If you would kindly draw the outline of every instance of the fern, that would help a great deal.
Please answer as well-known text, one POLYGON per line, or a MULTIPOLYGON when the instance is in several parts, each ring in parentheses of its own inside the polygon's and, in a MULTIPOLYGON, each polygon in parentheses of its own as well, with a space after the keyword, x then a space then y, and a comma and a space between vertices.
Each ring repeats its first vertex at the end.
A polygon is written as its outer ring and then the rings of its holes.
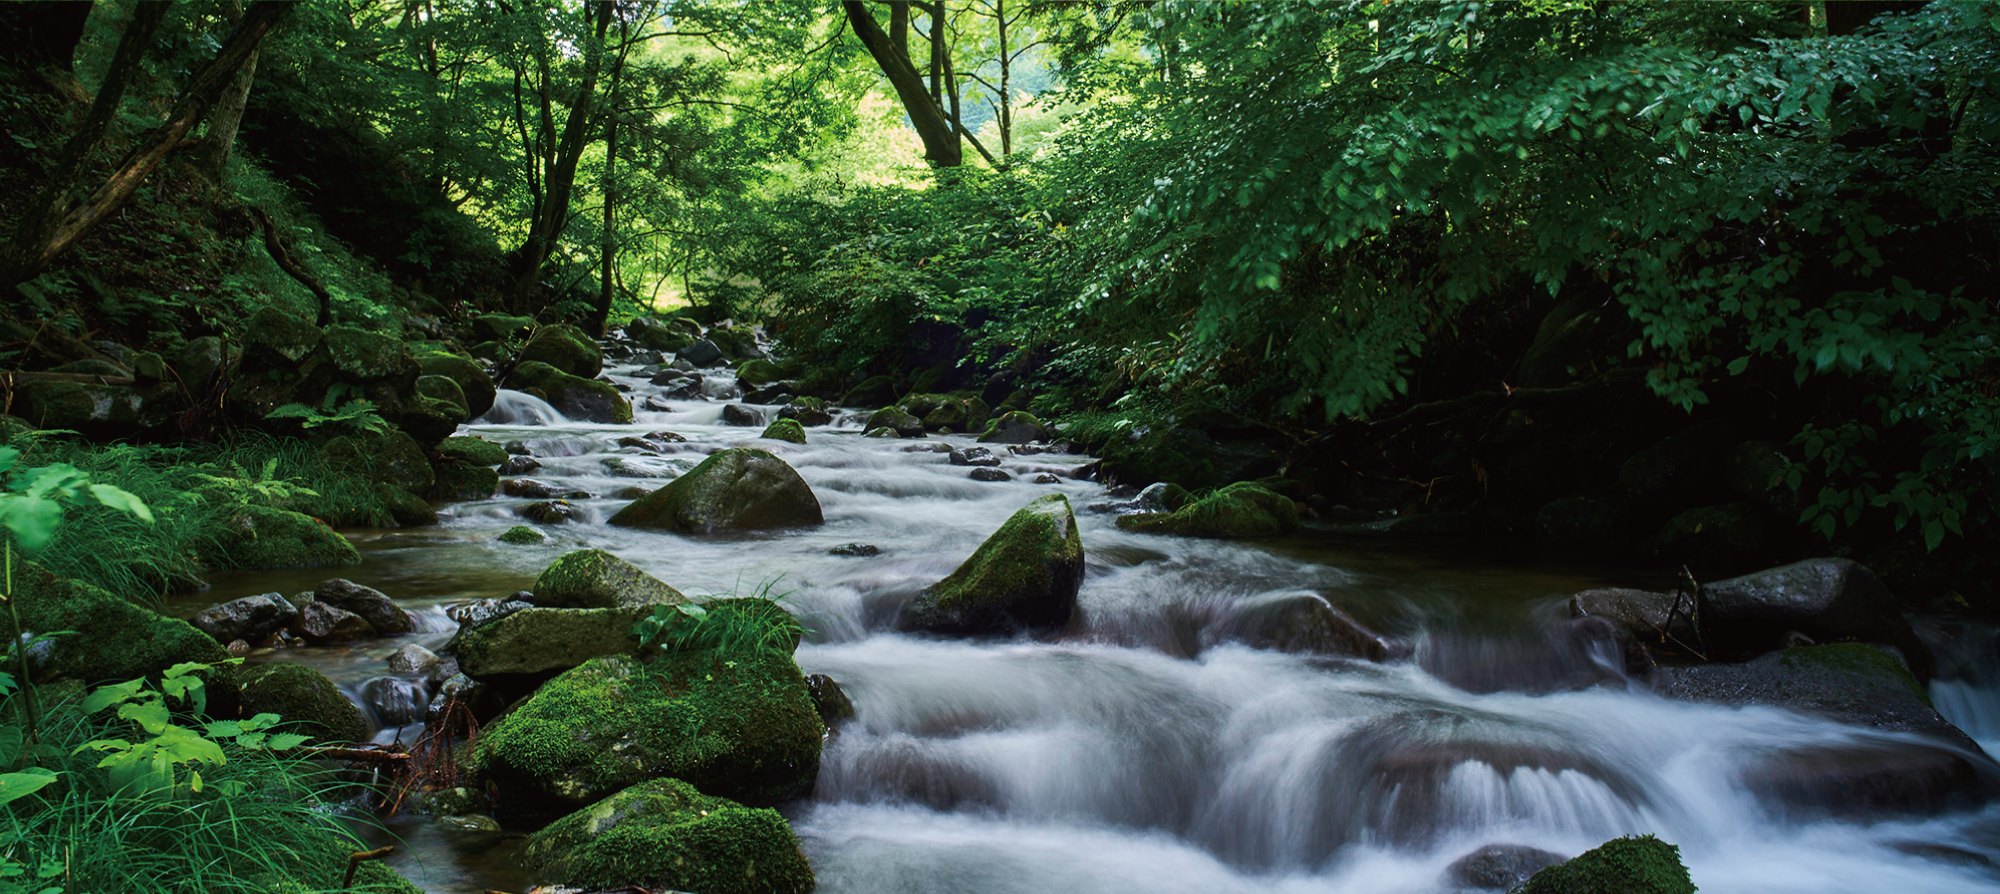
POLYGON ((284 404, 266 415, 265 420, 297 419, 304 428, 311 429, 328 426, 359 432, 386 432, 390 424, 380 416, 372 402, 364 399, 350 400, 332 410, 330 398, 326 407, 316 408, 300 403, 284 404))

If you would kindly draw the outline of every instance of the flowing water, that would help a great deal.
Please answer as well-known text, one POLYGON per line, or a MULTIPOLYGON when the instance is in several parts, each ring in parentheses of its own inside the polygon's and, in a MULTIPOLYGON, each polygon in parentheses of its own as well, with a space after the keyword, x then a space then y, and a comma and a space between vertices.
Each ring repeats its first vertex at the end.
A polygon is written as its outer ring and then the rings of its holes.
MULTIPOLYGON (((1817 746, 1919 752, 1927 742, 1767 708, 1735 709, 1663 700, 1625 677, 1614 651, 1564 633, 1562 598, 1587 586, 1659 584, 1618 570, 1530 565, 1508 556, 1347 542, 1313 529, 1283 540, 1237 543, 1124 534, 1095 506, 1113 500, 1100 485, 1072 477, 1088 456, 1005 454, 1011 482, 979 483, 933 448, 969 438, 863 439, 855 415, 809 430, 809 445, 758 440, 757 429, 721 425, 721 401, 685 400, 622 427, 569 422, 535 399, 505 391, 498 407, 470 431, 498 443, 521 440, 545 466, 530 477, 593 495, 545 546, 497 543, 527 500, 505 498, 451 505, 439 529, 352 532, 367 560, 357 569, 224 574, 184 611, 256 592, 306 590, 334 572, 392 594, 421 617, 423 632, 339 649, 294 649, 277 657, 315 664, 375 709, 382 741, 414 739, 421 691, 383 677, 385 656, 406 641, 441 647, 451 633, 442 605, 526 589, 544 565, 572 548, 604 547, 688 593, 779 593, 814 633, 796 656, 806 672, 833 676, 853 700, 858 715, 828 740, 815 795, 787 809, 825 892, 1454 892, 1448 864, 1485 844, 1529 845, 1569 856, 1619 835, 1649 831, 1678 846, 1703 892, 2000 892, 2000 809, 1940 816, 1833 820, 1760 802, 1744 782, 1790 753, 1817 746), (1077 617, 1060 635, 1002 642, 925 639, 891 631, 898 606, 959 563, 1016 508, 1047 492, 1064 492, 1076 507, 1088 564, 1077 617), (826 511, 823 528, 702 539, 604 526, 622 488, 661 483, 710 452, 743 443, 779 454, 811 484, 826 511), (1320 599, 1412 648, 1387 663, 1253 649, 1242 642, 1272 607, 1320 599), (659 429, 689 439, 652 458, 616 440, 659 429), (829 548, 858 541, 882 549, 873 558, 830 556, 829 548)), ((526 889, 508 857, 520 834, 465 833, 404 819, 392 827, 407 843, 396 866, 433 892, 526 889)), ((1989 655, 1934 688, 1938 706, 1980 740, 2000 740, 2000 665, 1989 655)), ((710 396, 731 395, 727 373, 707 381, 710 396)), ((641 397, 656 390, 642 379, 613 374, 641 397)))

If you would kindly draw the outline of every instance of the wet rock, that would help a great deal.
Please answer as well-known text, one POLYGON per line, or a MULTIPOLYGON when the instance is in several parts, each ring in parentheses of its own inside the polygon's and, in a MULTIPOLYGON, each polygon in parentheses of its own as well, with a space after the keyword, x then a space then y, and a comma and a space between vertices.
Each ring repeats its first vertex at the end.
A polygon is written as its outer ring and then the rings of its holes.
POLYGON ((1696 889, 1680 859, 1678 848, 1649 835, 1612 840, 1571 860, 1541 869, 1524 884, 1515 890, 1515 894, 1695 894, 1696 889))
POLYGON ((485 833, 498 833, 503 831, 501 824, 490 816, 475 814, 456 814, 439 816, 433 821, 438 827, 460 832, 485 833))
POLYGON ((1920 680, 1929 679, 1933 662, 1929 650, 1916 636, 1886 587, 1865 567, 1847 559, 1825 558, 1808 560, 1702 586, 1701 628, 1713 657, 1738 658, 1783 648, 1788 634, 1797 631, 1820 643, 1854 640, 1891 645, 1900 651, 1920 680))
POLYGON ((297 618, 297 608, 279 593, 269 593, 237 599, 208 608, 196 614, 190 621, 193 626, 224 644, 235 640, 260 641, 289 626, 297 618))
POLYGON ((436 449, 440 455, 478 466, 496 466, 506 462, 511 458, 502 447, 477 437, 462 436, 449 438, 440 443, 436 449))
POLYGON ((758 805, 774 805, 809 791, 817 773, 823 728, 802 675, 787 653, 766 647, 730 650, 725 664, 713 650, 664 654, 646 666, 630 656, 600 657, 583 664, 542 685, 531 698, 482 731, 470 754, 474 776, 530 801, 567 805, 585 804, 650 778, 672 776, 719 795, 758 805))
POLYGON ((677 359, 685 361, 697 367, 704 368, 718 366, 724 363, 723 352, 709 339, 699 339, 677 353, 677 359))
POLYGON ((863 436, 867 438, 896 438, 900 436, 895 429, 885 426, 865 430, 863 436))
POLYGON ((823 724, 830 728, 844 721, 853 719, 856 715, 853 704, 836 681, 824 674, 811 674, 804 678, 816 711, 823 724))
POLYGON ((1827 716, 1840 721, 1891 731, 1925 733, 1961 745, 1970 741, 1936 712, 1918 680, 1893 653, 1869 643, 1845 643, 1787 648, 1744 663, 1657 668, 1654 689, 1666 698, 1734 705, 1767 705, 1827 716))
POLYGON ((545 542, 549 539, 547 535, 533 528, 525 526, 515 526, 500 534, 497 539, 506 543, 521 545, 539 544, 545 542))
POLYGON ((1894 815, 1925 816, 1976 809, 2000 796, 2000 767, 1980 751, 1938 743, 1914 744, 1899 740, 1859 741, 1775 750, 1742 771, 1742 785, 1785 816, 1801 820, 1829 817, 1868 821, 1894 815))
POLYGON ((609 457, 599 461, 607 474, 618 477, 648 479, 669 479, 679 476, 694 466, 687 460, 665 460, 631 457, 609 457))
POLYGON ((671 352, 683 350, 694 340, 688 333, 654 318, 646 317, 635 317, 624 329, 626 336, 636 343, 652 350, 671 352))
POLYGON ((1257 648, 1340 657, 1353 657, 1382 662, 1408 657, 1412 650, 1407 642, 1373 631, 1317 594, 1302 592, 1270 595, 1239 601, 1218 625, 1213 635, 1257 648))
POLYGON ((1011 480, 1012 476, 1003 470, 982 467, 972 469, 967 476, 972 480, 984 482, 998 482, 1011 480))
POLYGON ((765 428, 760 437, 767 439, 778 440, 798 444, 806 444, 806 434, 799 422, 795 420, 782 418, 775 421, 765 428))
POLYGON ((566 523, 582 514, 581 510, 564 499, 557 499, 524 505, 517 510, 518 514, 534 522, 545 525, 566 523))
POLYGON ((457 384, 464 398, 469 418, 479 418, 491 409, 497 396, 497 387, 491 377, 479 363, 469 357, 445 353, 432 353, 419 356, 416 361, 424 376, 444 376, 457 384))
POLYGON ((268 662, 246 666, 238 670, 239 700, 244 717, 271 712, 321 742, 343 742, 366 741, 369 724, 363 714, 332 681, 319 672, 303 665, 284 662, 268 662))
POLYGON ((315 600, 353 613, 363 619, 380 635, 393 635, 413 632, 415 627, 413 618, 382 592, 342 579, 331 579, 321 583, 315 591, 315 600))
POLYGON ((956 466, 983 466, 990 467, 999 466, 1002 462, 1000 458, 992 454, 987 448, 974 446, 966 448, 949 448, 949 464, 956 466))
POLYGON ((1602 618, 1640 643, 1658 646, 1672 641, 1663 638, 1663 632, 1683 644, 1693 645, 1699 641, 1692 622, 1693 602, 1683 594, 1677 609, 1675 594, 1618 588, 1584 590, 1572 596, 1568 605, 1571 618, 1602 618))
POLYGON ((684 380, 692 379, 699 381, 701 377, 693 372, 676 368, 667 368, 654 373, 650 379, 650 384, 661 386, 668 386, 684 380))
POLYGON ((756 411, 739 404, 724 405, 721 416, 722 423, 726 425, 748 427, 763 425, 762 416, 756 411))
POLYGON ((427 678, 442 665, 443 660, 432 651, 416 643, 407 643, 391 654, 387 662, 389 671, 398 676, 427 678))
POLYGON ((475 628, 502 617, 535 606, 531 601, 519 598, 473 600, 452 605, 446 609, 447 616, 463 628, 475 628))
POLYGON ((1192 494, 1180 485, 1167 482, 1156 482, 1142 489, 1133 500, 1141 511, 1172 513, 1184 507, 1194 500, 1192 494))
POLYGON ((675 779, 660 779, 633 787, 565 817, 526 839, 516 858, 539 882, 590 891, 625 886, 732 894, 805 894, 815 887, 815 878, 790 827, 776 810, 748 808, 728 800, 702 794, 696 787, 675 779))
POLYGON ((319 567, 360 563, 360 555, 351 543, 321 520, 300 513, 252 505, 235 508, 226 522, 212 530, 211 537, 198 547, 204 563, 213 567, 266 568, 319 567))
POLYGON ((846 392, 839 400, 840 405, 848 407, 881 407, 894 403, 897 389, 894 380, 884 376, 875 376, 865 380, 846 392))
POLYGON ((522 362, 540 362, 571 376, 589 379, 598 376, 603 370, 603 355, 596 342, 580 328, 571 324, 556 324, 539 328, 523 348, 520 357, 522 362))
POLYGON ((1564 862, 1559 854, 1524 845, 1493 844, 1482 847, 1456 860, 1445 869, 1446 881, 1464 888, 1507 891, 1526 880, 1544 867, 1564 862))
POLYGON ((673 412, 674 408, 663 395, 650 395, 642 400, 639 408, 651 412, 673 412))
MULTIPOLYGON (((496 493, 501 479, 497 471, 482 465, 471 465, 460 463, 440 463, 438 470, 438 481, 436 493, 444 500, 455 501, 470 501, 487 499, 496 493)), ((406 511, 416 509, 418 504, 422 504, 423 511, 428 514, 430 524, 436 524, 435 513, 417 497, 417 502, 407 507, 406 511)), ((409 524, 403 520, 403 513, 398 512, 398 523, 409 524)))
POLYGON ((1005 413, 991 420, 977 440, 983 443, 1025 444, 1030 442, 1048 440, 1048 430, 1038 418, 1024 411, 1015 410, 1005 413))
POLYGON ((453 379, 443 376, 424 375, 416 379, 416 390, 419 395, 434 401, 440 401, 450 406, 459 422, 472 418, 469 401, 462 388, 453 379))
POLYGON ((1294 532, 1298 526, 1296 505, 1290 499, 1277 494, 1254 482, 1237 482, 1169 513, 1147 513, 1122 516, 1116 521, 1119 529, 1144 533, 1165 533, 1196 537, 1231 539, 1272 536, 1294 532))
POLYGON ((636 485, 632 485, 615 490, 610 496, 618 499, 629 500, 637 500, 653 492, 655 489, 636 485))
POLYGON ((1061 483, 1062 479, 1058 476, 1051 473, 1044 472, 1035 475, 1032 481, 1038 484, 1054 484, 1061 483))
POLYGON ((515 456, 531 456, 532 450, 527 441, 518 439, 506 442, 502 448, 509 454, 515 456))
POLYGON ((807 403, 800 401, 795 401, 782 407, 779 411, 779 418, 796 420, 801 426, 808 427, 830 425, 833 421, 833 415, 820 403, 807 403))
POLYGON ((534 319, 524 316, 511 316, 499 314, 488 314, 475 317, 469 324, 474 338, 483 341, 510 341, 525 336, 534 324, 534 319))
POLYGON ((688 602, 683 593, 608 552, 597 548, 568 552, 548 566, 537 579, 532 592, 534 604, 540 607, 559 608, 617 608, 688 602))
POLYGON ((956 431, 969 429, 967 403, 959 400, 946 400, 922 415, 923 424, 927 430, 934 431, 949 429, 956 431))
POLYGON ((634 624, 652 612, 649 606, 613 609, 568 609, 535 607, 514 611, 474 627, 462 627, 448 647, 468 676, 485 682, 537 677, 573 668, 593 658, 637 653, 640 641, 630 632, 634 624))
POLYGON ((33 631, 72 631, 71 635, 58 637, 29 654, 42 660, 37 678, 69 677, 91 682, 104 681, 120 682, 154 674, 183 662, 213 663, 230 657, 223 644, 179 618, 169 618, 120 596, 86 583, 58 577, 17 557, 13 580, 15 605, 23 629, 33 631))
POLYGON ((329 645, 374 638, 378 633, 366 620, 353 613, 325 603, 314 601, 301 606, 299 617, 294 623, 293 630, 313 645, 329 645))
POLYGON ((358 689, 357 696, 365 711, 382 727, 398 727, 422 721, 428 712, 428 696, 423 683, 394 676, 382 676, 365 681, 358 689))
POLYGON ((845 544, 831 548, 828 552, 829 555, 848 557, 870 557, 882 554, 881 547, 859 542, 845 544))
POLYGON ((791 466, 773 454, 752 448, 733 448, 716 453, 664 487, 626 506, 608 520, 610 524, 630 527, 661 528, 686 533, 710 533, 733 530, 752 530, 822 524, 824 519, 820 504, 808 485, 791 466))
POLYGON ((897 436, 908 438, 924 437, 925 432, 922 420, 898 407, 891 406, 880 409, 871 414, 864 424, 864 429, 870 430, 886 427, 896 432, 897 436))
POLYGON ((426 715, 427 722, 445 718, 454 705, 461 706, 469 710, 480 704, 486 692, 485 685, 460 672, 443 680, 427 706, 426 715))
POLYGON ((632 407, 616 388, 609 384, 569 374, 545 363, 529 361, 519 364, 508 377, 506 386, 545 400, 569 418, 600 423, 627 424, 632 420, 632 407))
POLYGON ((1042 629, 1061 627, 1072 613, 1083 574, 1083 552, 1069 500, 1059 493, 1042 496, 1014 514, 948 577, 924 591, 905 611, 899 621, 900 629, 959 635, 1007 634, 1023 628, 1042 629))

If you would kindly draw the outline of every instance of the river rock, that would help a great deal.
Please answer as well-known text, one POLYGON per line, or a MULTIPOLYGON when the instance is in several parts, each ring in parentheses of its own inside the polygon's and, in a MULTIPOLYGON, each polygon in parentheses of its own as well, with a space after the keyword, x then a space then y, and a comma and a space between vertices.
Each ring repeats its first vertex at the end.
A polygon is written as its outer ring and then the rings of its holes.
POLYGON ((830 425, 833 421, 833 416, 819 403, 808 403, 804 401, 818 399, 805 399, 790 403, 782 407, 778 413, 779 418, 796 420, 801 426, 809 427, 830 425))
POLYGON ((774 648, 731 649, 726 658, 710 649, 665 654, 647 665, 630 656, 595 658, 541 686, 531 698, 482 731, 470 754, 474 775, 528 800, 571 805, 586 804, 648 779, 672 776, 713 794, 760 806, 774 805, 809 792, 817 773, 823 728, 802 675, 789 654, 774 648))
POLYGON ((1456 860, 1446 868, 1446 880, 1462 888, 1507 891, 1529 878, 1542 868, 1564 861, 1559 854, 1524 845, 1493 844, 1484 846, 1456 860))
POLYGON ((948 460, 950 465, 959 466, 975 466, 996 467, 1000 465, 1002 461, 999 457, 994 456, 988 448, 974 446, 965 448, 950 448, 948 460))
POLYGON ((651 412, 673 412, 674 408, 664 395, 649 395, 642 400, 639 408, 651 412))
POLYGON ((814 492, 790 465, 767 451, 750 448, 732 448, 718 452, 658 490, 626 506, 608 520, 610 524, 630 527, 661 528, 695 535, 735 530, 751 530, 823 524, 824 516, 814 492))
POLYGON ((1052 473, 1045 472, 1036 474, 1032 480, 1035 484, 1054 484, 1061 483, 1062 478, 1052 473))
POLYGON ((805 681, 816 710, 823 723, 830 729, 840 722, 853 719, 856 715, 854 706, 837 681, 824 674, 806 675, 805 681))
POLYGON ((1012 474, 999 469, 982 467, 972 469, 968 474, 968 478, 975 481, 986 482, 999 482, 1012 480, 1012 474))
POLYGON ((1048 440, 1047 429, 1038 418, 1024 411, 1015 410, 1003 414, 989 421, 983 433, 979 436, 978 441, 986 443, 1025 444, 1030 442, 1048 440))
POLYGON ((507 599, 481 599, 454 604, 446 609, 446 615, 463 629, 473 628, 521 610, 534 607, 533 602, 517 597, 507 599))
POLYGON ((301 513, 246 504, 233 509, 227 521, 210 530, 210 534, 197 548, 205 564, 220 568, 264 568, 319 567, 360 563, 360 555, 351 543, 324 522, 301 513))
POLYGON ((244 717, 269 712, 322 742, 345 742, 366 741, 369 724, 363 714, 332 681, 316 670, 299 664, 275 661, 245 666, 238 671, 239 700, 244 717))
POLYGON ((542 464, 532 456, 514 455, 501 463, 497 471, 502 475, 523 475, 532 473, 542 468, 542 464))
POLYGON ((407 643, 390 655, 387 664, 390 672, 402 676, 428 678, 443 664, 443 659, 430 650, 416 643, 407 643))
POLYGON ((1676 611, 1674 594, 1622 588, 1604 588, 1582 591, 1573 595, 1567 604, 1571 618, 1603 618, 1639 643, 1661 645, 1671 641, 1663 640, 1663 631, 1687 646, 1694 646, 1698 641, 1692 619, 1693 601, 1682 595, 1676 611))
POLYGON ((806 432, 797 420, 781 418, 776 420, 764 429, 760 436, 766 439, 778 440, 798 444, 806 444, 806 432))
POLYGON ((573 890, 605 890, 625 886, 706 892, 710 894, 806 894, 816 886, 814 876, 785 818, 773 810, 748 808, 728 800, 701 794, 695 787, 676 779, 659 779, 637 785, 565 817, 527 838, 516 858, 540 882, 573 890))
POLYGON ((601 548, 569 552, 549 565, 537 579, 532 592, 535 606, 551 608, 619 608, 688 602, 681 592, 601 548))
POLYGON ((632 420, 632 408, 616 387, 611 384, 569 374, 546 363, 530 361, 519 364, 508 377, 506 386, 545 400, 570 419, 602 423, 628 424, 632 420))
POLYGON ((1929 679, 1933 660, 1929 651, 1917 637, 1887 589, 1870 570, 1848 559, 1820 557, 1702 586, 1701 628, 1712 657, 1733 658, 1747 657, 1785 647, 1794 631, 1820 643, 1854 640, 1884 644, 1897 648, 1921 681, 1929 679))
POLYGON ((360 616, 324 602, 312 601, 303 605, 293 627, 296 633, 314 645, 329 645, 373 638, 378 632, 360 616))
POLYGON ((13 579, 15 604, 22 630, 33 632, 71 631, 30 652, 42 660, 38 680, 66 676, 88 682, 119 682, 152 675, 183 662, 215 663, 230 657, 223 644, 179 618, 170 618, 93 585, 55 576, 34 563, 17 562, 13 579))
POLYGON ((484 682, 537 677, 573 668, 596 657, 637 653, 640 641, 630 632, 637 622, 651 613, 649 606, 611 609, 569 609, 536 607, 514 611, 473 627, 462 627, 446 648, 457 658, 464 673, 484 682))
POLYGON ((235 640, 260 641, 289 626, 297 617, 297 608, 279 593, 269 593, 237 599, 200 611, 189 622, 224 644, 235 640))
POLYGON ((1571 860, 1541 869, 1524 884, 1514 890, 1516 894, 1695 894, 1696 889, 1685 866, 1681 862, 1678 848, 1649 835, 1612 840, 1571 860))
POLYGON ((387 596, 379 591, 342 579, 335 578, 322 582, 315 591, 316 600, 356 614, 366 621, 381 635, 393 635, 413 632, 415 628, 414 619, 387 596))
POLYGON ((1290 533, 1298 528, 1296 505, 1290 499, 1275 493, 1255 482, 1237 482, 1169 513, 1145 513, 1122 516, 1117 520, 1118 528, 1143 533, 1166 533, 1195 537, 1233 539, 1271 536, 1290 533))
POLYGON ((471 711, 480 703, 487 691, 485 685, 460 672, 449 676, 439 684, 437 692, 433 694, 426 711, 426 720, 433 722, 445 718, 455 704, 471 711))
POLYGON ((690 335, 657 319, 648 317, 634 317, 624 329, 626 336, 636 343, 654 351, 674 352, 685 349, 693 340, 690 335))
POLYGON ((1033 501, 1013 515, 949 576, 924 591, 905 611, 898 624, 901 629, 956 635, 1004 635, 1020 629, 1059 629, 1071 616, 1083 575, 1083 553, 1074 516, 1066 496, 1051 493, 1033 501))
POLYGON ((536 523, 545 525, 566 523, 581 514, 581 510, 565 500, 558 499, 524 505, 517 510, 518 514, 536 523))
POLYGON ((1333 605, 1317 593, 1302 592, 1274 594, 1238 601, 1213 633, 1219 637, 1239 641, 1251 647, 1341 657, 1355 657, 1380 662, 1407 657, 1412 650, 1407 642, 1373 631, 1333 605))
POLYGON ((447 353, 428 353, 417 357, 418 367, 425 376, 442 376, 456 382, 464 397, 469 418, 479 418, 491 409, 497 397, 497 388, 490 374, 476 361, 469 357, 447 353))
POLYGON ((924 436, 925 432, 922 420, 898 407, 891 406, 877 410, 869 416, 863 426, 864 430, 887 428, 893 430, 898 437, 913 438, 924 436))
POLYGON ((721 420, 723 424, 732 426, 747 427, 760 426, 764 424, 760 413, 740 404, 728 404, 723 407, 721 414, 721 420))
POLYGON ((856 542, 837 546, 828 550, 829 555, 848 557, 870 557, 879 555, 883 552, 881 548, 870 544, 856 542))
POLYGON ((368 679, 357 690, 356 697, 367 713, 382 727, 399 727, 422 721, 428 712, 429 696, 424 682, 395 676, 382 676, 368 679))
POLYGON ((436 450, 440 455, 478 466, 496 466, 507 462, 510 457, 501 446, 477 437, 462 436, 447 438, 437 446, 436 450))
POLYGON ((571 376, 588 379, 598 376, 603 370, 603 355, 595 340, 577 326, 570 324, 557 324, 542 327, 535 332, 520 353, 520 361, 544 363, 571 376))
POLYGON ((520 545, 531 545, 544 543, 549 540, 549 536, 543 532, 527 526, 516 525, 503 532, 495 539, 505 543, 520 545))
POLYGON ((1718 663, 1687 667, 1659 667, 1653 685, 1662 697, 1734 705, 1767 705, 1826 716, 1835 720, 1889 731, 1925 733, 1961 745, 1970 741, 1936 712, 1918 680, 1894 654, 1870 643, 1844 643, 1786 648, 1737 665, 1718 663))
POLYGON ((1168 482, 1156 482, 1140 490, 1133 501, 1142 512, 1159 512, 1172 513, 1184 507, 1194 500, 1193 495, 1182 486, 1168 482))
POLYGON ((696 367, 705 368, 723 365, 725 361, 722 351, 713 341, 705 338, 693 342, 677 353, 677 359, 686 361, 696 367))
POLYGON ((500 487, 501 493, 511 497, 538 499, 554 498, 562 491, 550 484, 533 478, 519 478, 502 481, 500 487))

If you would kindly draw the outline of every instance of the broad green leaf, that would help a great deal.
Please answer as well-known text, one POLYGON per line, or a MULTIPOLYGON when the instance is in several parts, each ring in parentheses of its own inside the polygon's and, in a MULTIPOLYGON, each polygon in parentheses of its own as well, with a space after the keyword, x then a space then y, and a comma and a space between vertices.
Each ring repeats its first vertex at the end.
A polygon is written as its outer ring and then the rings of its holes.
POLYGON ((58 776, 57 772, 37 767, 31 767, 18 772, 0 773, 0 804, 6 804, 36 792, 57 780, 58 776))

